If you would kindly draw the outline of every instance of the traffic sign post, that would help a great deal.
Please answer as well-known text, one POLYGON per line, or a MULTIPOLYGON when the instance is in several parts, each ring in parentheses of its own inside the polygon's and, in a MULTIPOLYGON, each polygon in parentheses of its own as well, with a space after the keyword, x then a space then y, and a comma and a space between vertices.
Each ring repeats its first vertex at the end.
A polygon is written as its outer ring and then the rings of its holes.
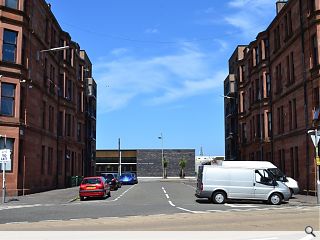
POLYGON ((320 202, 320 186, 319 173, 319 169, 320 161, 318 151, 318 145, 320 137, 320 135, 317 128, 314 129, 316 130, 309 130, 308 133, 310 136, 312 140, 315 147, 315 157, 314 159, 316 167, 316 175, 317 199, 317 203, 319 206, 320 202))
POLYGON ((11 150, 9 149, 3 149, 1 150, 0 151, 0 162, 2 165, 3 170, 2 179, 2 203, 5 203, 6 191, 6 181, 5 177, 6 163, 10 161, 11 150))

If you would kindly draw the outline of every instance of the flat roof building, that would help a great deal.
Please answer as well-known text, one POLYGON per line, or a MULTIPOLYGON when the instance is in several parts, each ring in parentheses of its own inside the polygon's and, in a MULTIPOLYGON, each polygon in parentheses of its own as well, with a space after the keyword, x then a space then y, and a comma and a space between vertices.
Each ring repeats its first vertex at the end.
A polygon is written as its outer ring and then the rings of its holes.
MULTIPOLYGON (((96 161, 96 168, 97 174, 105 172, 123 173, 124 172, 132 172, 136 173, 138 177, 163 177, 162 156, 162 149, 147 149, 125 150, 120 150, 97 150, 96 161)), ((191 177, 195 176, 195 149, 163 149, 164 159, 168 161, 167 172, 168 177, 180 177, 180 170, 179 163, 182 159, 186 160, 186 165, 184 172, 186 177, 191 177)))

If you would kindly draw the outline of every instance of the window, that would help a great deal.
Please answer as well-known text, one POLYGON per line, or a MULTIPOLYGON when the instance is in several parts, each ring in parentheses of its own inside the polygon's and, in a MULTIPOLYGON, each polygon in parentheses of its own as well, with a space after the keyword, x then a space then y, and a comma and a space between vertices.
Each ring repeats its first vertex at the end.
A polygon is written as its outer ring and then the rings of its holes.
POLYGON ((283 106, 277 108, 278 122, 278 134, 284 133, 284 115, 283 106))
POLYGON ((316 7, 315 4, 315 0, 309 0, 309 10, 311 14, 313 11, 315 11, 316 7))
POLYGON ((82 129, 81 124, 82 123, 78 122, 77 127, 77 138, 78 142, 81 142, 82 138, 82 133, 81 135, 82 129))
POLYGON ((50 24, 49 19, 46 19, 45 32, 44 30, 45 34, 45 39, 46 43, 49 43, 49 30, 50 24))
POLYGON ((62 136, 63 130, 63 112, 61 111, 59 111, 58 120, 58 136, 62 136))
POLYGON ((296 129, 297 129, 297 112, 296 108, 297 110, 296 103, 296 99, 293 99, 292 104, 292 105, 293 121, 292 119, 293 123, 293 128, 296 129))
POLYGON ((269 97, 271 92, 271 81, 270 74, 268 73, 266 73, 266 85, 267 93, 267 97, 269 97))
POLYGON ((15 116, 14 115, 15 107, 15 84, 3 83, 1 85, 1 104, 0 115, 11 117, 15 116))
POLYGON ((272 135, 272 116, 271 112, 269 112, 267 113, 268 123, 268 137, 271 137, 272 135))
POLYGON ((256 67, 259 63, 260 59, 260 51, 259 47, 255 47, 255 65, 256 67))
POLYGON ((43 80, 43 87, 45 87, 46 89, 47 85, 48 76, 47 73, 48 65, 48 61, 46 57, 44 61, 44 65, 43 80))
POLYGON ((50 72, 49 87, 49 92, 54 95, 55 93, 55 67, 52 65, 50 65, 50 72))
POLYGON ((289 130, 292 130, 293 129, 292 120, 292 101, 289 101, 289 130))
MULTIPOLYGON (((12 138, 7 138, 1 137, 0 140, 0 149, 10 149, 11 151, 11 159, 10 161, 6 163, 5 170, 7 171, 11 171, 13 170, 12 165, 14 153, 14 139, 12 138)), ((0 169, 2 173, 3 170, 3 164, 0 164, 0 169)))
POLYGON ((48 148, 48 166, 47 173, 48 175, 52 175, 53 163, 53 148, 49 147, 48 148))
POLYGON ((295 148, 295 161, 294 168, 295 166, 294 176, 295 178, 299 178, 300 174, 299 169, 299 154, 297 145, 295 148))
POLYGON ((42 128, 45 129, 46 129, 46 103, 44 100, 42 103, 42 128))
POLYGON ((291 38, 292 32, 292 26, 291 11, 287 11, 289 12, 285 15, 284 19, 285 17, 285 37, 287 40, 290 36, 291 38))
POLYGON ((274 30, 274 52, 275 52, 280 49, 281 45, 280 32, 280 26, 278 25, 274 30))
POLYGON ((319 63, 318 58, 318 45, 317 38, 316 34, 312 36, 312 52, 313 64, 313 68, 315 68, 318 64, 319 63))
POLYGON ((282 78, 281 67, 281 63, 277 65, 276 68, 275 72, 276 78, 276 93, 278 93, 278 94, 282 92, 282 78))
POLYGON ((59 80, 58 93, 60 97, 64 97, 64 74, 60 74, 59 76, 59 80))
POLYGON ((262 170, 255 170, 255 178, 256 182, 261 184, 268 185, 273 185, 273 176, 272 176, 267 172, 269 171, 264 170, 260 169, 262 170))
POLYGON ((16 63, 16 58, 17 40, 17 32, 5 29, 4 28, 3 43, 3 54, 2 52, 3 61, 14 63, 16 63))
POLYGON ((72 100, 72 82, 69 78, 67 81, 67 94, 66 98, 70 101, 72 100))
POLYGON ((43 175, 45 171, 44 168, 45 170, 45 146, 42 146, 41 151, 41 174, 43 175))
POLYGON ((245 143, 247 142, 246 127, 246 123, 242 123, 242 142, 245 143))
POLYGON ((268 59, 269 55, 269 39, 264 39, 263 42, 264 40, 265 52, 265 59, 268 59))
POLYGON ((58 163, 57 161, 58 166, 57 167, 58 171, 58 175, 62 175, 62 163, 63 153, 60 149, 58 152, 58 163))
POLYGON ((279 149, 278 152, 278 158, 280 161, 279 167, 280 165, 280 169, 284 174, 286 169, 285 160, 285 150, 283 149, 279 149))
POLYGON ((65 114, 65 119, 66 117, 65 121, 66 125, 65 127, 66 133, 65 135, 69 137, 71 136, 71 115, 69 114, 65 114))
POLYGON ((261 139, 261 116, 260 114, 256 116, 256 137, 260 139, 261 139))
POLYGON ((295 82, 295 72, 294 59, 294 55, 292 51, 290 54, 290 82, 293 83, 295 82))
POLYGON ((5 2, 5 6, 10 8, 17 9, 18 9, 18 0, 6 0, 5 2))
POLYGON ((53 133, 54 131, 54 108, 53 106, 49 106, 49 131, 53 133))

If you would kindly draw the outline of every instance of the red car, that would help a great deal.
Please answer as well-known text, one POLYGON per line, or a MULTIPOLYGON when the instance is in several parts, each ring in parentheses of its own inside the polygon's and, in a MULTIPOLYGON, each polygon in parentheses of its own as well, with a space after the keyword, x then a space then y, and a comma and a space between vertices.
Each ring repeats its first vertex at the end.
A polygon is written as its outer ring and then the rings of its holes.
POLYGON ((105 198, 106 196, 110 197, 111 196, 110 191, 110 186, 105 178, 101 176, 96 176, 98 177, 87 177, 83 179, 80 185, 79 194, 80 200, 83 201, 85 197, 100 197, 105 198))

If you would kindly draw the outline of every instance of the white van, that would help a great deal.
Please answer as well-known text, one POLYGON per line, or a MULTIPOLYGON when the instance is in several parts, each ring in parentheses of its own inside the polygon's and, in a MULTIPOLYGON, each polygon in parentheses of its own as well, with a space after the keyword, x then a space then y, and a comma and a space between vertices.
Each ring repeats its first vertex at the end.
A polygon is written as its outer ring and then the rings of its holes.
POLYGON ((291 192, 291 196, 293 194, 298 194, 300 190, 299 189, 298 182, 292 178, 288 177, 287 177, 282 173, 280 169, 278 169, 275 165, 270 162, 266 161, 222 161, 220 166, 233 167, 244 167, 259 168, 268 169, 274 176, 277 181, 281 181, 286 185, 288 186, 291 192))
POLYGON ((197 182, 196 197, 201 198, 207 198, 215 203, 222 204, 228 199, 262 200, 271 204, 276 205, 281 204, 283 200, 288 201, 291 195, 290 189, 281 181, 276 181, 270 172, 265 169, 253 168, 225 167, 208 165, 204 165, 199 167, 197 182))

